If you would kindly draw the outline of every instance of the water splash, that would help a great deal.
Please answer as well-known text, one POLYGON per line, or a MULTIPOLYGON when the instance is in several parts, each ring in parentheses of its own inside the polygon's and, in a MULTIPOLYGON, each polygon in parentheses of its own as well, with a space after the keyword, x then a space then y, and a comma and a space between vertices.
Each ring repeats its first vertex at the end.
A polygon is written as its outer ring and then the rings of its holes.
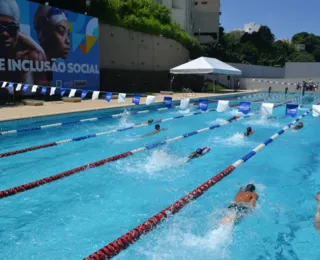
POLYGON ((122 116, 120 118, 118 126, 119 128, 123 128, 132 126, 133 124, 134 123, 130 122, 131 116, 131 112, 126 109, 124 109, 122 116))
POLYGON ((252 144, 244 135, 243 133, 238 132, 227 138, 223 138, 215 136, 214 139, 214 143, 223 144, 221 145, 228 146, 236 147, 241 146, 251 146, 252 144))
POLYGON ((281 124, 278 122, 273 120, 269 120, 268 118, 269 117, 263 116, 256 120, 251 120, 243 122, 244 123, 247 125, 251 125, 262 126, 272 128, 276 128, 281 127, 281 124))
POLYGON ((147 158, 142 158, 138 160, 135 159, 134 165, 131 160, 127 160, 125 165, 118 160, 117 167, 125 168, 126 172, 132 174, 132 173, 136 174, 140 174, 152 178, 157 178, 162 176, 162 172, 160 175, 160 172, 170 169, 171 175, 166 177, 175 178, 179 176, 185 172, 178 167, 186 163, 188 158, 184 157, 180 157, 173 155, 166 151, 166 148, 160 150, 156 150, 151 153, 147 158), (177 170, 172 177, 172 172, 177 170))

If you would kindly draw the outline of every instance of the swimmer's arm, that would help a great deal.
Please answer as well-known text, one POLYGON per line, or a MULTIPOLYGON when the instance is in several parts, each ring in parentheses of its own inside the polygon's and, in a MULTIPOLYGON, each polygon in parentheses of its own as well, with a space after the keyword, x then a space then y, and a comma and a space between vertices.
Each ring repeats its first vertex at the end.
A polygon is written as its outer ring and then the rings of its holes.
POLYGON ((320 212, 317 212, 315 216, 315 227, 319 234, 320 232, 320 212))
POLYGON ((249 204, 251 207, 255 207, 256 203, 256 202, 258 199, 258 195, 254 193, 252 196, 251 200, 250 200, 249 204))

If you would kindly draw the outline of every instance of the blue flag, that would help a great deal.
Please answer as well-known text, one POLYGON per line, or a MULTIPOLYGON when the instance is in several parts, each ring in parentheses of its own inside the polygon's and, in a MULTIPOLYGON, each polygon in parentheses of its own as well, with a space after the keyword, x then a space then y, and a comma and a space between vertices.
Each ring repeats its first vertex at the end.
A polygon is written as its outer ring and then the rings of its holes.
POLYGON ((88 93, 88 91, 86 90, 82 90, 81 97, 81 99, 84 99, 88 93))
POLYGON ((296 117, 298 112, 298 105, 294 104, 287 104, 286 107, 286 115, 293 117, 296 117))
POLYGON ((47 87, 43 86, 41 90, 41 94, 44 95, 46 95, 47 89, 47 87))
POLYGON ((132 103, 136 104, 134 105, 139 105, 140 103, 140 95, 134 95, 132 98, 132 103))
POLYGON ((13 83, 10 83, 7 88, 8 89, 8 93, 12 95, 14 94, 14 92, 13 83))
POLYGON ((165 97, 164 96, 163 105, 169 108, 172 106, 172 97, 165 97))
POLYGON ((240 104, 238 110, 240 112, 241 112, 246 115, 250 112, 250 108, 251 104, 250 102, 240 102, 240 104))
POLYGON ((23 86, 22 91, 25 92, 28 90, 29 86, 28 84, 27 84, 23 86))
POLYGON ((208 107, 208 99, 201 99, 199 100, 198 109, 199 109, 203 111, 207 111, 208 107))
POLYGON ((107 92, 106 95, 106 101, 109 102, 111 101, 112 96, 112 92, 107 92))
POLYGON ((65 88, 61 88, 60 90, 60 94, 62 98, 63 97, 66 91, 66 89, 65 88))

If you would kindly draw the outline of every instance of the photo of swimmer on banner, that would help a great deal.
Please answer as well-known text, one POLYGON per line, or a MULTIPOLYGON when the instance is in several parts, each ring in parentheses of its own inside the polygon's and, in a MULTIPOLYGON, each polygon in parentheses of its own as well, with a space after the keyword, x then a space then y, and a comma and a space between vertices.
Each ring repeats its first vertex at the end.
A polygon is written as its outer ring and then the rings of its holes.
POLYGON ((0 76, 3 81, 50 86, 56 86, 69 88, 74 87, 92 90, 99 90, 100 85, 99 66, 99 48, 98 19, 92 17, 63 10, 59 8, 27 1, 23 0, 0 0, 0 76))

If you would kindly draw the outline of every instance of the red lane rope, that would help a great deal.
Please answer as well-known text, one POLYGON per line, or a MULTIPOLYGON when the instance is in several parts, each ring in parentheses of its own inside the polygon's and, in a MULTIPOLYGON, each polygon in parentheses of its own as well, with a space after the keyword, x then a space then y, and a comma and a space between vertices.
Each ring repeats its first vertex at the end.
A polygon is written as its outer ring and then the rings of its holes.
POLYGON ((175 214, 180 211, 183 207, 191 201, 198 198, 203 194, 210 188, 232 172, 236 169, 233 165, 231 165, 221 172, 209 180, 204 183, 194 190, 182 198, 160 212, 119 238, 100 249, 91 255, 85 258, 85 260, 102 260, 109 259, 115 256, 135 242, 143 235, 148 233, 159 225, 162 221, 170 216, 170 215, 175 214))
POLYGON ((0 154, 0 158, 2 158, 18 154, 25 153, 31 151, 37 150, 39 149, 46 148, 50 147, 55 146, 58 144, 54 142, 52 143, 51 143, 35 146, 18 150, 12 151, 11 152, 7 152, 0 154))
POLYGON ((53 182, 66 177, 86 170, 89 168, 94 168, 126 157, 133 155, 133 153, 131 152, 127 152, 92 163, 70 170, 51 176, 42 179, 37 181, 32 182, 6 190, 0 192, 0 199, 14 195, 43 185, 48 183, 53 182))

